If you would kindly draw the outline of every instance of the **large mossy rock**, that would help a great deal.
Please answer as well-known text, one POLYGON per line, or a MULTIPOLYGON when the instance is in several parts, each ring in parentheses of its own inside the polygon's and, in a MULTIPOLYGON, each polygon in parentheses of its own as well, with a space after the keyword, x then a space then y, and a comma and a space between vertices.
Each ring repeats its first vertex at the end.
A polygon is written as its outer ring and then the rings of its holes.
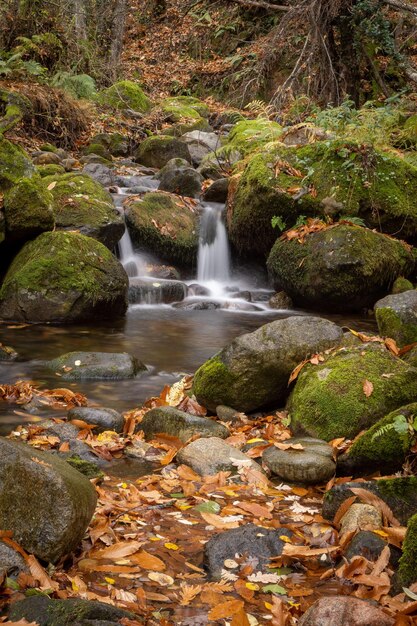
POLYGON ((228 136, 226 145, 235 149, 243 156, 255 151, 264 145, 277 140, 282 136, 282 127, 277 123, 263 118, 254 120, 246 120, 238 121, 233 127, 228 136))
POLYGON ((35 240, 26 244, 13 261, 7 273, 0 291, 0 316, 7 319, 35 322, 49 322, 72 323, 83 321, 117 317, 126 313, 128 278, 122 266, 104 245, 89 237, 74 233, 56 231, 42 234, 35 240))
POLYGON ((140 113, 146 113, 151 109, 152 103, 138 84, 128 80, 122 80, 105 89, 98 94, 97 101, 101 104, 119 110, 129 110, 140 113))
POLYGON ((168 133, 180 136, 188 132, 197 131, 209 131, 211 128, 207 120, 209 113, 208 106, 203 102, 191 96, 178 96, 168 98, 162 101, 160 105, 161 109, 167 120, 172 123, 172 128, 167 130, 168 133))
MULTIPOLYGON (((413 476, 402 477, 386 478, 368 481, 355 482, 353 481, 335 485, 325 493, 322 512, 323 517, 328 520, 333 520, 341 504, 346 500, 354 495, 352 488, 360 488, 376 495, 388 505, 393 514, 402 525, 407 525, 408 520, 417 512, 417 477, 413 476)), ((358 503, 362 500, 359 496, 358 503)))
POLYGON ((133 241, 136 246, 143 248, 154 254, 159 258, 172 264, 187 265, 193 265, 196 261, 198 246, 198 217, 189 204, 185 202, 179 197, 171 194, 159 192, 146 193, 142 198, 129 201, 126 211, 126 221, 133 241))
POLYGON ((40 626, 107 626, 120 624, 121 619, 140 621, 139 617, 127 611, 103 602, 72 598, 65 600, 52 599, 46 596, 32 596, 14 603, 10 609, 9 618, 14 621, 26 620, 27 623, 34 623, 40 626))
POLYGON ((410 344, 417 342, 417 290, 411 289, 401 293, 389 295, 377 302, 374 307, 379 333, 383 336, 393 338, 399 347, 403 347, 410 344))
POLYGON ((14 538, 25 550, 44 560, 52 562, 69 553, 79 545, 95 510, 96 500, 95 489, 87 479, 55 455, 37 450, 24 444, 0 438, 0 525, 3 530, 12 530, 14 538))
POLYGON ((87 175, 70 173, 62 175, 43 178, 45 183, 51 190, 53 196, 56 225, 58 229, 71 230, 76 230, 87 236, 93 237, 111 249, 115 246, 122 236, 124 231, 123 219, 115 208, 110 194, 97 182, 87 175))
POLYGON ((35 168, 28 156, 23 149, 11 143, 0 134, 0 191, 4 191, 18 182, 23 178, 29 178, 35 174, 35 168))
POLYGON ((412 273, 414 266, 414 259, 411 249, 403 243, 381 234, 358 226, 342 224, 307 235, 303 241, 296 239, 278 239, 272 249, 267 262, 268 271, 276 291, 285 290, 297 305, 321 310, 342 311, 356 311, 372 306, 378 298, 388 293, 395 279, 400 275, 412 273))
POLYGON ((110 155, 118 157, 127 156, 129 151, 129 137, 125 136, 118 132, 114 132, 112 133, 100 133, 92 137, 89 145, 101 145, 107 150, 110 155))
POLYGON ((232 242, 243 254, 267 255, 277 235, 271 225, 271 218, 279 215, 289 228, 294 225, 299 215, 312 216, 330 215, 334 218, 350 216, 363 218, 367 226, 389 234, 393 234, 412 243, 417 240, 417 206, 414 200, 417 188, 417 168, 395 155, 378 151, 369 146, 341 140, 321 141, 300 147, 288 147, 279 143, 271 144, 248 160, 245 169, 233 179, 229 193, 229 229, 232 242), (259 235, 254 239, 253 232, 259 235))
POLYGON ((140 144, 134 155, 135 161, 145 166, 158 169, 163 167, 172 159, 179 158, 184 159, 191 164, 191 156, 187 144, 180 139, 166 135, 156 135, 147 138, 140 144))
POLYGON ((416 514, 412 516, 408 522, 406 536, 402 548, 403 552, 399 564, 398 581, 402 587, 409 587, 417 581, 417 511, 416 514))
POLYGON ((316 365, 307 364, 300 373, 287 404, 287 408, 291 418, 291 428, 294 432, 305 434, 328 441, 338 437, 353 438, 363 430, 369 428, 381 418, 397 408, 417 400, 417 370, 392 355, 383 345, 373 343, 350 348, 344 348, 325 357, 324 361, 316 365))
POLYGON ((336 324, 320 318, 295 316, 266 324, 255 331, 238 337, 200 367, 194 376, 193 391, 200 403, 214 412, 218 405, 226 405, 241 411, 251 411, 265 406, 284 401, 288 392, 288 380, 292 371, 298 363, 308 356, 338 345, 342 342, 343 332, 336 324))
POLYGON ((6 237, 8 241, 24 241, 35 237, 43 232, 53 230, 55 223, 53 208, 53 199, 51 193, 42 179, 38 176, 33 176, 30 178, 23 178, 6 192, 4 196, 4 210, 6 229, 6 237))
POLYGON ((417 403, 413 403, 395 410, 379 420, 367 431, 354 441, 348 452, 338 458, 338 471, 346 475, 378 471, 385 473, 400 470, 413 444, 413 438, 411 430, 411 425, 417 415, 417 403))

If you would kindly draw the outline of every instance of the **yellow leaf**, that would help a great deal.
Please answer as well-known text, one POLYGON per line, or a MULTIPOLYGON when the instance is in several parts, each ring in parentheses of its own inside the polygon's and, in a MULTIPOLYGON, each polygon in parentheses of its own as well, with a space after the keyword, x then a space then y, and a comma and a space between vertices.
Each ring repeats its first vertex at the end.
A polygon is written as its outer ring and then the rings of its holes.
POLYGON ((101 442, 102 443, 109 443, 113 441, 119 437, 119 435, 114 431, 112 431, 108 430, 110 431, 105 431, 97 435, 97 441, 101 442))
POLYGON ((115 580, 109 577, 105 577, 105 580, 108 584, 113 585, 115 584, 115 580))
POLYGON ((251 438, 253 439, 249 439, 246 443, 249 443, 264 442, 264 440, 260 438, 251 438))
POLYGON ((388 537, 388 533, 382 530, 373 530, 372 532, 384 538, 388 537))
POLYGON ((271 610, 273 607, 273 605, 267 602, 264 602, 265 608, 269 610, 271 610))
POLYGON ((284 542, 287 543, 292 543, 291 539, 289 537, 283 535, 281 536, 278 537, 284 542))
POLYGON ((173 543, 167 542, 169 543, 165 543, 164 545, 167 549, 176 551, 177 550, 179 549, 179 546, 173 543))
POLYGON ((249 589, 254 591, 258 591, 260 588, 258 584, 249 582, 246 582, 245 586, 249 589))

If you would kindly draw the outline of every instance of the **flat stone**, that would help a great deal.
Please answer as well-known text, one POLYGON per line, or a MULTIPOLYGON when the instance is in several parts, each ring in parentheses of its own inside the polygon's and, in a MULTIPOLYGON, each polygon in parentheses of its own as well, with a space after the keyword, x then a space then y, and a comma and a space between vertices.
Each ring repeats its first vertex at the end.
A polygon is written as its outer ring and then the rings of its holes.
POLYGON ((226 422, 235 422, 239 420, 241 414, 233 408, 224 405, 220 405, 216 407, 216 414, 219 420, 226 422))
POLYGON ((327 443, 318 439, 303 437, 286 440, 284 444, 300 445, 304 448, 301 450, 291 448, 283 450, 275 446, 271 446, 265 450, 262 457, 262 461, 272 473, 278 476, 284 481, 314 484, 326 482, 335 474, 336 464, 333 458, 333 454, 332 447, 327 443))
POLYGON ((80 407, 76 407, 69 410, 67 414, 68 420, 81 420, 91 425, 95 425, 94 432, 96 434, 109 430, 121 433, 124 427, 124 419, 121 414, 110 408, 80 407))
POLYGON ((204 564, 210 578, 215 579, 221 578, 222 571, 225 567, 224 562, 229 559, 235 560, 236 555, 248 557, 255 571, 267 571, 270 558, 281 554, 285 544, 280 537, 291 537, 292 533, 287 529, 268 529, 249 523, 234 529, 224 531, 210 538, 204 548, 204 564))
POLYGON ((48 368, 60 374, 63 379, 68 380, 123 379, 132 378, 139 373, 146 371, 146 367, 134 357, 126 353, 86 352, 70 352, 46 363, 48 368))
POLYGON ((239 467, 249 467, 258 472, 262 472, 260 465, 254 461, 244 453, 227 443, 217 437, 201 438, 189 444, 178 453, 177 458, 178 462, 190 466, 194 471, 203 476, 216 474, 221 471, 237 471, 239 467))
POLYGON ((22 443, 0 438, 0 528, 12 531, 14 539, 28 552, 43 560, 53 562, 72 551, 79 545, 94 512, 97 498, 95 490, 90 481, 57 456, 48 452, 39 451, 22 443))
POLYGON ((82 171, 84 174, 88 174, 90 176, 104 187, 110 187, 116 183, 116 176, 111 168, 101 163, 94 163, 90 162, 85 165, 82 171))
POLYGON ((136 431, 143 431, 147 440, 151 439, 160 432, 166 434, 176 437, 185 442, 193 436, 198 434, 206 438, 215 437, 227 438, 230 434, 227 428, 221 424, 211 419, 192 415, 176 409, 172 407, 167 406, 153 409, 147 412, 140 423, 136 426, 136 431))
POLYGON ((340 531, 340 535, 343 535, 349 532, 355 532, 359 530, 377 530, 382 528, 382 515, 380 511, 371 505, 363 503, 353 503, 348 510, 343 516, 340 521, 341 525, 340 531))
POLYGON ((349 596, 333 596, 320 598, 303 614, 298 623, 299 626, 394 626, 395 619, 387 615, 379 608, 366 601, 349 596))
POLYGON ((79 428, 72 424, 65 422, 59 422, 49 419, 41 422, 39 425, 43 429, 42 436, 54 436, 59 438, 61 442, 70 442, 76 440, 79 433, 79 428))

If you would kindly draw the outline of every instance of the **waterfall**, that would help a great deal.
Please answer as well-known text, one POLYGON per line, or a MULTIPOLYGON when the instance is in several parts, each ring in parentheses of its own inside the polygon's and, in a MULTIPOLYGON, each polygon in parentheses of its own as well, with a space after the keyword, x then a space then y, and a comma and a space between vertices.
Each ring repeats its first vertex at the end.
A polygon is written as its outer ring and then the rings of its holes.
POLYGON ((120 261, 129 277, 145 276, 147 274, 147 270, 145 262, 141 256, 135 253, 127 226, 126 225, 125 231, 118 245, 119 249, 120 261))
POLYGON ((230 258, 227 231, 223 219, 224 206, 219 204, 204 204, 204 211, 201 218, 200 225, 199 247, 198 254, 198 281, 203 282, 213 281, 223 283, 227 282, 230 277, 230 258))

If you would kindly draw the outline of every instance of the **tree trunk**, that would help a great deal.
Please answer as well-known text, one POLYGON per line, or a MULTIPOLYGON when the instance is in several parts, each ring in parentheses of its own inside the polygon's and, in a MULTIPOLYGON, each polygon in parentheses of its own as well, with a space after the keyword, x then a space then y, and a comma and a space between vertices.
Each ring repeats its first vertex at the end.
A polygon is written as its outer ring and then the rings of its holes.
POLYGON ((109 54, 109 60, 108 65, 111 78, 114 81, 117 77, 119 63, 123 46, 123 42, 127 12, 127 0, 116 0, 112 16, 111 33, 111 42, 109 54))

